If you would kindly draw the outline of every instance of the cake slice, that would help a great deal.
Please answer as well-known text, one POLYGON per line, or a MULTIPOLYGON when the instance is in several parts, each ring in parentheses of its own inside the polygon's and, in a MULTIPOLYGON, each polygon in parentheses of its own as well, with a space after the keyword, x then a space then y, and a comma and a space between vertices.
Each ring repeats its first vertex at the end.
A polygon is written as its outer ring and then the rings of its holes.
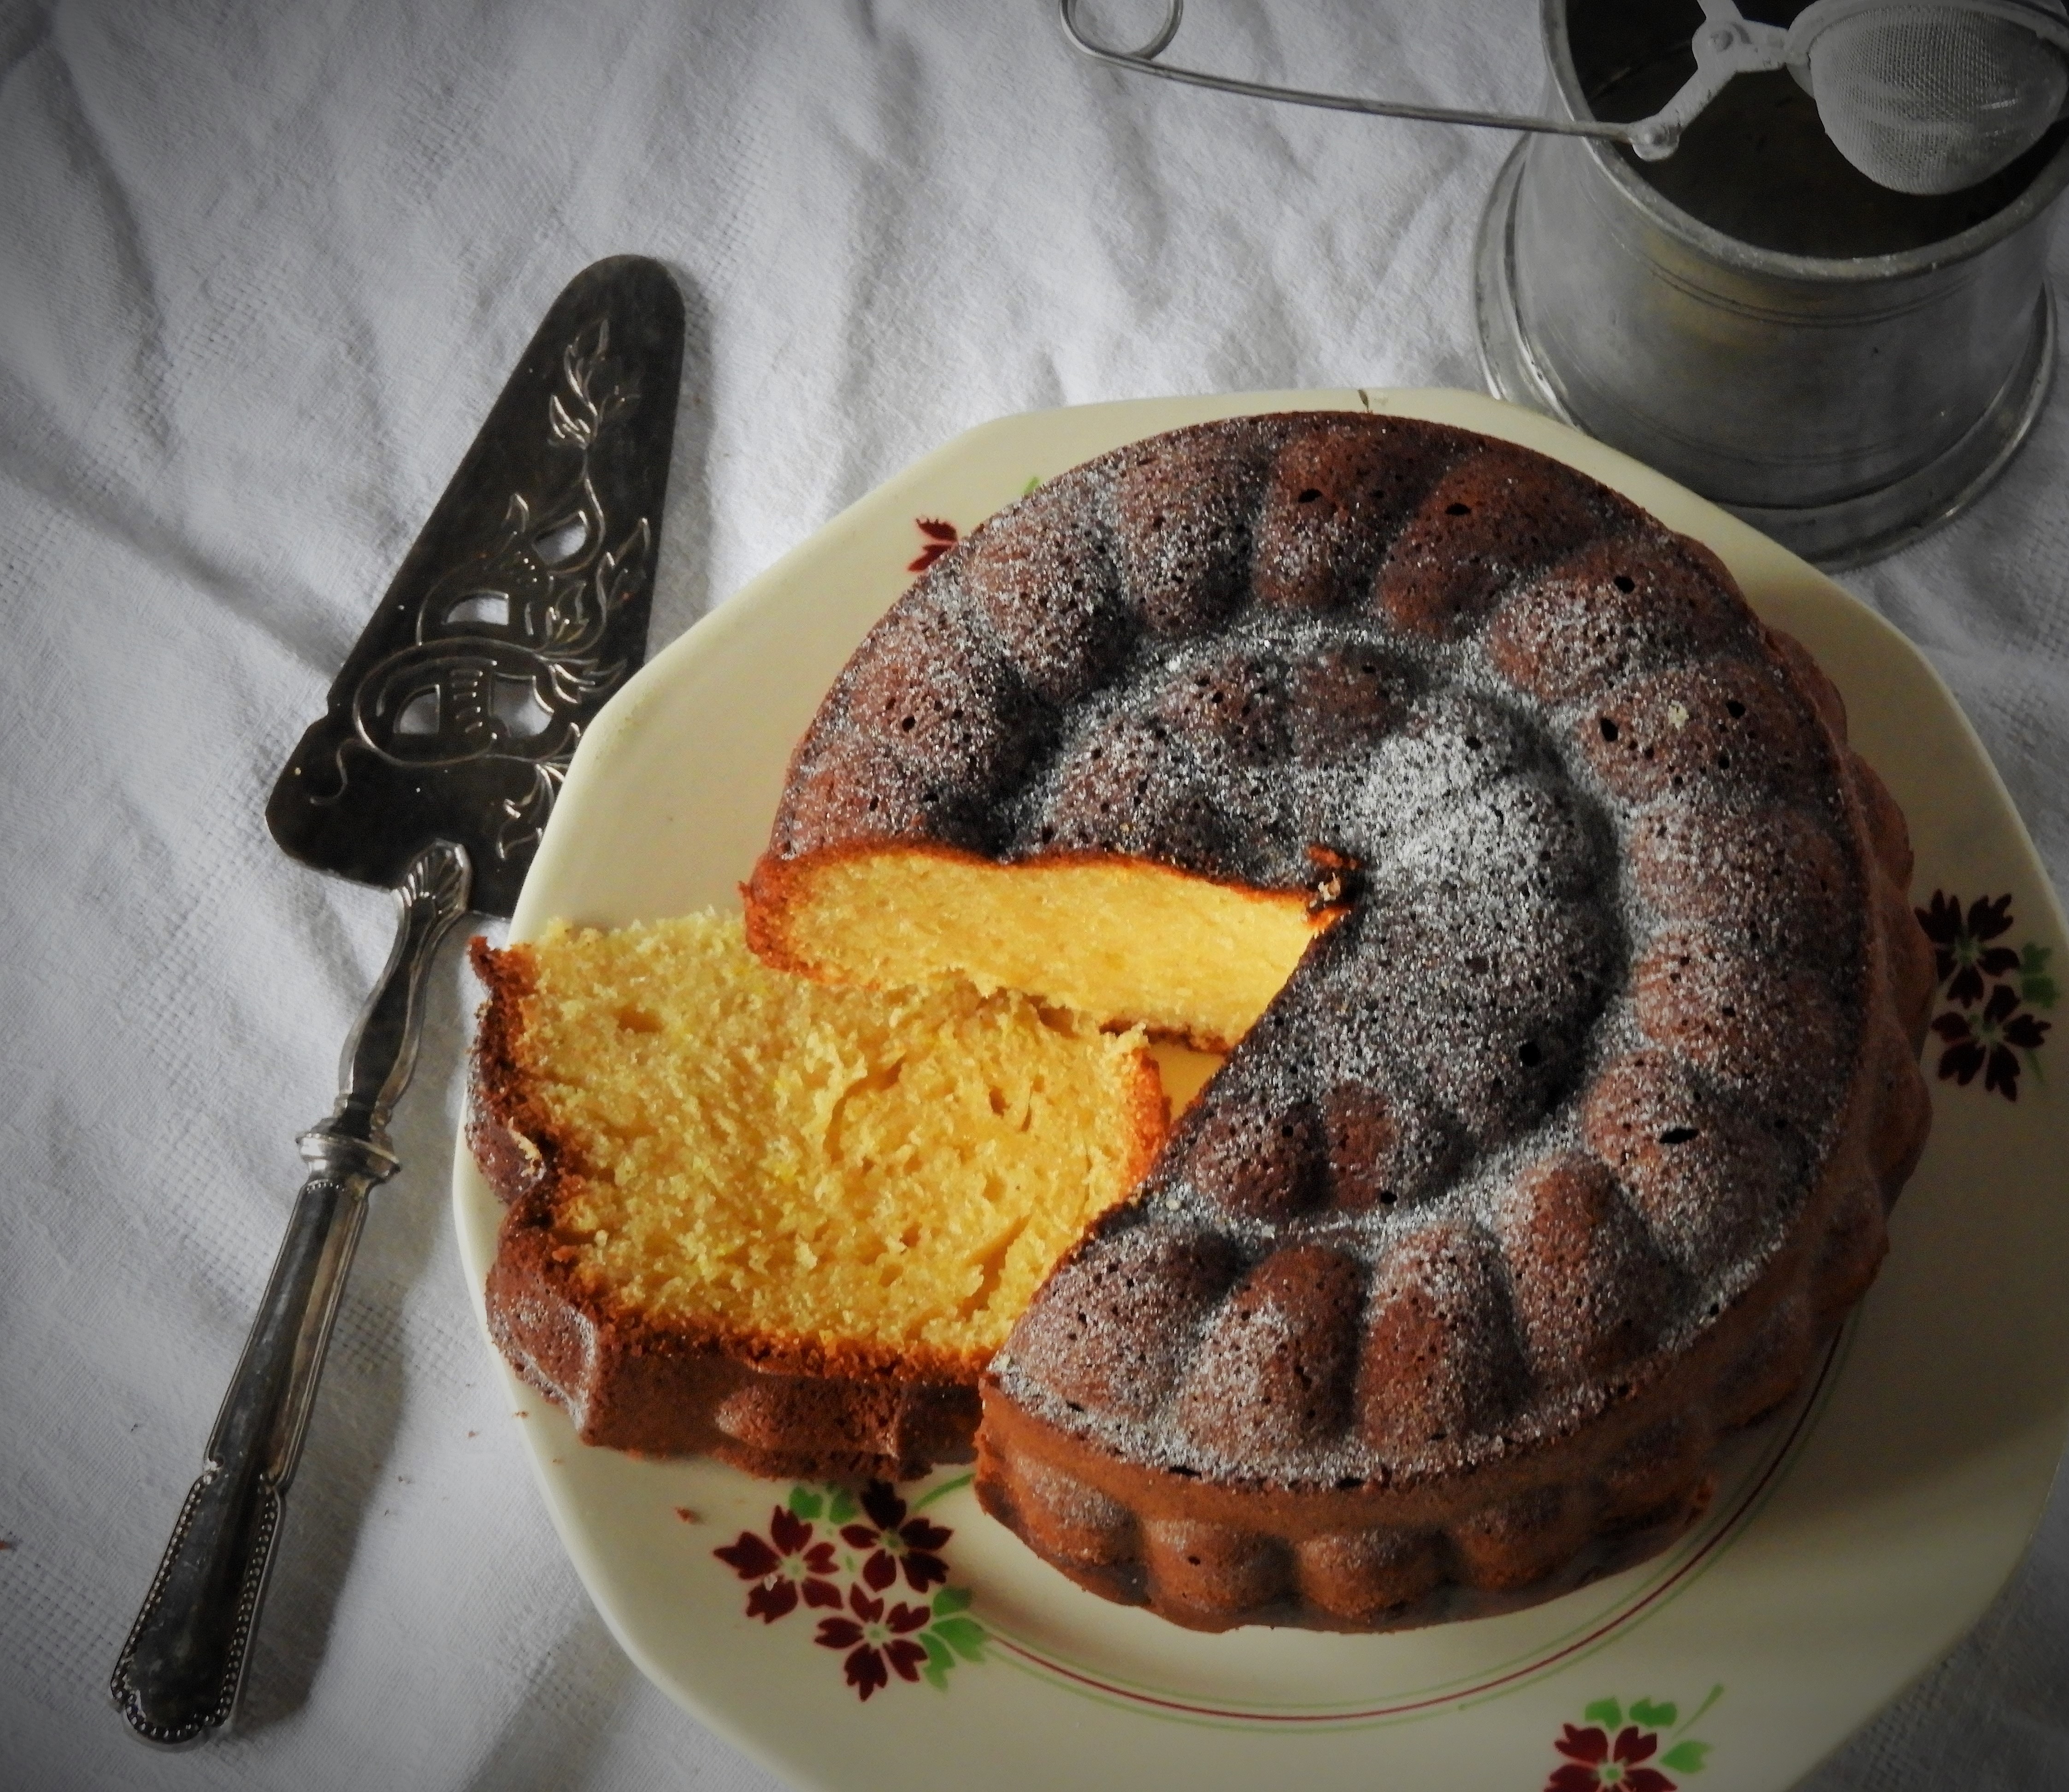
POLYGON ((606 933, 553 925, 539 941, 499 951, 476 941, 473 963, 490 994, 482 1020, 470 1130, 474 1152, 508 1207, 487 1294, 492 1331, 514 1365, 569 1410, 585 1441, 655 1452, 707 1451, 754 1472, 781 1476, 903 1476, 969 1453, 980 1373, 1053 1264, 1143 1174, 1165 1131, 1163 1089, 1145 1042, 1007 992, 986 995, 960 980, 883 994, 822 986, 766 969, 746 949, 739 920, 708 912, 606 933))
POLYGON ((1302 867, 1314 883, 1264 890, 1115 855, 1065 855, 1006 867, 951 846, 874 843, 794 859, 765 855, 748 889, 748 942, 766 963, 816 980, 882 989, 923 983, 947 974, 966 978, 981 990, 1016 989, 1111 1026, 1143 1025, 1160 1038, 1185 1040, 1205 1052, 1226 1053, 1279 995, 1311 941, 1341 916, 1328 892, 1342 886, 1327 863, 1302 867))

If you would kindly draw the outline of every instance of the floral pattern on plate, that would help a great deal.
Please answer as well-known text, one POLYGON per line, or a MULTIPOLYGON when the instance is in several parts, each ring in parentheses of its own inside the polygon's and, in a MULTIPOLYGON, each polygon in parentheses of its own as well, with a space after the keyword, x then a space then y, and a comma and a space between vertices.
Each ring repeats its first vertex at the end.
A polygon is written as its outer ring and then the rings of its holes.
POLYGON ((814 1643, 843 1655, 845 1681, 864 1703, 896 1678, 946 1690, 949 1672, 961 1662, 981 1663, 989 1633, 969 1613, 972 1590, 948 1584, 950 1571, 942 1552, 953 1530, 920 1516, 920 1509, 969 1483, 967 1474, 931 1490, 911 1506, 888 1484, 873 1480, 858 1493, 839 1486, 794 1485, 786 1503, 773 1507, 765 1534, 749 1530, 712 1553, 749 1586, 745 1614, 770 1625, 802 1606, 830 1611, 818 1622, 814 1643))
POLYGON ((1679 1710, 1674 1703, 1640 1698, 1627 1710, 1614 1698, 1596 1701, 1585 1708, 1581 1725, 1567 1722, 1553 1746, 1565 1760, 1552 1771, 1543 1792, 1598 1792, 1598 1789, 1619 1788, 1623 1792, 1678 1792, 1681 1782, 1673 1776, 1700 1773, 1712 1745, 1681 1733, 1692 1727, 1724 1694, 1720 1684, 1686 1721, 1675 1727, 1679 1710))
POLYGON ((921 516, 914 518, 915 525, 924 539, 919 554, 908 565, 907 570, 914 573, 923 573, 958 542, 959 533, 955 524, 943 519, 921 516))
POLYGON ((1967 1087, 1981 1071, 1985 1091, 2016 1103, 2022 1067, 2041 1076, 2036 1055, 2053 1024, 2034 1011, 2054 1006, 2059 991, 2047 969, 2051 949, 2030 941, 2018 949, 2002 941, 2014 928, 2010 895, 1977 898, 1965 907, 1960 896, 1936 889, 1929 905, 1915 912, 1936 953, 1936 969, 1949 1006, 1932 1021, 1932 1030, 1943 1043, 1936 1067, 1939 1078, 1967 1087))

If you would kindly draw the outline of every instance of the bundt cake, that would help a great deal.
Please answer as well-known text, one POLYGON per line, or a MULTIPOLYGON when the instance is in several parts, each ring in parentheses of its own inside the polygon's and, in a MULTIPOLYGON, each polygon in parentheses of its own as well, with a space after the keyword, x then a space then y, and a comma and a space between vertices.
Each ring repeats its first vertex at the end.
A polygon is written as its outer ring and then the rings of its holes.
POLYGON ((1010 992, 986 997, 953 980, 881 997, 771 973, 745 949, 739 920, 704 914, 606 933, 554 926, 537 941, 497 952, 475 941, 473 961, 488 991, 476 1053, 470 1143, 508 1207, 487 1289, 491 1331, 520 1372, 567 1408, 584 1440, 655 1452, 705 1451, 764 1475, 896 1477, 970 1451, 980 1372, 1056 1259, 1145 1170, 1165 1128, 1162 1090, 1140 1034, 1112 1035, 1010 992))
POLYGON ((1131 1198, 1098 1218, 1038 1292, 984 1375, 978 1488, 986 1508, 1081 1585, 1202 1629, 1255 1622, 1376 1630, 1528 1603, 1661 1547, 1704 1507, 1721 1438, 1783 1402, 1880 1262, 1886 1210, 1923 1149, 1930 1108, 1916 1063, 1933 978, 1907 898, 1911 859, 1902 815, 1847 741, 1838 694, 1798 645, 1759 623, 1715 558, 1594 480, 1522 447, 1413 419, 1330 412, 1237 418, 1122 447, 1046 484, 942 556, 867 636, 796 750, 769 844, 747 891, 749 943, 769 963, 825 982, 892 989, 949 976, 1230 1052, 1131 1198))

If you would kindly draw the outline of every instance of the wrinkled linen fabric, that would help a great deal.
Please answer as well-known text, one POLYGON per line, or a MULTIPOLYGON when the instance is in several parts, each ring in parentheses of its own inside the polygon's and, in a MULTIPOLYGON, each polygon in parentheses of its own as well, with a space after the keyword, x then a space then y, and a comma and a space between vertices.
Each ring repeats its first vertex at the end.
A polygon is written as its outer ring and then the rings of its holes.
MULTIPOLYGON (((1474 224, 1509 137, 1276 108, 1120 77, 1069 55, 1045 0, 727 6, 698 0, 14 4, 0 5, 0 826, 9 947, 0 957, 0 1145, 7 1231, 0 1270, 0 1782, 27 1787, 766 1788, 773 1780, 650 1688, 607 1637, 553 1539, 463 1287, 445 1198, 472 991, 451 948, 438 967, 418 1072, 395 1126, 406 1169, 377 1194, 337 1329, 236 1737, 182 1757, 139 1749, 106 1707, 105 1678, 189 1479, 268 1269, 300 1167, 292 1139, 327 1108, 338 1047, 388 949, 386 900, 288 862, 263 830, 263 794, 548 302, 591 259, 635 250, 667 260, 688 296, 690 349, 653 631, 664 642, 884 476, 972 424, 1034 407, 1168 393, 1385 384, 1479 386, 1469 276, 1474 224)), ((1846 581, 1925 648, 1974 719, 2061 887, 2069 867, 2069 389, 2008 476, 1956 526, 1846 581)), ((1818 1789, 2069 1785, 2069 1514, 2058 1499, 2030 1559, 1977 1632, 1812 1779, 1818 1789)), ((1543 81, 1533 6, 1525 0, 1232 0, 1192 9, 1186 51, 1215 65, 1478 106, 1528 105, 1543 81)))

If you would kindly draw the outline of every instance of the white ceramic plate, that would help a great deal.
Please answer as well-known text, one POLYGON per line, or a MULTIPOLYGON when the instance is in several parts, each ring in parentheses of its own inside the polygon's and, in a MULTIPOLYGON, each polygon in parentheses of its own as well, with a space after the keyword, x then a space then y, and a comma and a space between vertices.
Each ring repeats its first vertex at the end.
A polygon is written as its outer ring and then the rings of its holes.
MULTIPOLYGON (((758 1482, 706 1461, 645 1461, 578 1445, 563 1416, 513 1378, 511 1391, 552 1517, 603 1617, 642 1670, 696 1716, 796 1782, 814 1787, 1492 1787, 1770 1788, 1788 1786, 1954 1643, 2011 1573, 2042 1508, 2069 1423, 2069 1232, 2060 1047, 2018 1021, 2047 1018, 2063 925, 2030 841, 1978 742, 1935 673, 1896 632, 1806 564, 1639 464, 1537 415, 1460 392, 1345 391, 1145 401, 1014 417, 970 432, 863 499, 656 658, 606 711, 575 761, 512 923, 521 939, 556 916, 602 925, 731 903, 764 841, 790 751, 842 663, 946 523, 965 533, 1028 486, 1120 443, 1217 416, 1284 408, 1360 408, 1430 418, 1520 441, 1583 468, 1720 553, 1757 610, 1810 645, 1847 698, 1855 738, 1910 817, 1920 865, 1914 898, 2010 899, 1984 917, 1994 935, 1974 1000, 1942 985, 1947 1033, 2012 1031, 1999 1056, 1936 1036, 1926 1067, 1982 1062, 1969 1083, 1935 1076, 1932 1146, 1896 1214, 1892 1254, 1863 1308, 1793 1410, 1753 1442, 1703 1527, 1667 1556, 1527 1613, 1405 1635, 1351 1638, 1260 1630, 1199 1637, 1077 1590, 980 1513, 959 1472, 900 1492, 912 1509, 847 1510, 830 1491, 758 1482), (880 1521, 902 1535, 904 1562, 875 1545, 880 1521), (946 1565, 944 1588, 915 1549, 946 1565)), ((492 1251, 498 1209, 462 1150, 454 1190, 462 1252, 477 1296, 492 1251)))

